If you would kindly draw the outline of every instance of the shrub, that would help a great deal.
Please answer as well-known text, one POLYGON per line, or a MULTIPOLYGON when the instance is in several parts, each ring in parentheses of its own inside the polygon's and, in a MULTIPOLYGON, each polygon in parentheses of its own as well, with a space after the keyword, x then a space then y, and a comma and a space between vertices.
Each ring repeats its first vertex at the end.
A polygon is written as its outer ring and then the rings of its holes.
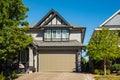
MULTIPOLYGON (((95 69, 94 72, 95 74, 102 75, 104 74, 104 71, 101 69, 95 69)), ((106 70, 106 74, 108 75, 112 72, 109 70, 110 69, 106 70)))
POLYGON ((11 75, 12 80, 13 79, 18 78, 18 74, 17 76, 16 71, 13 71, 11 75))
POLYGON ((97 68, 96 70, 95 68, 94 73, 100 75, 100 72, 97 68))
POLYGON ((0 75, 0 80, 5 80, 5 76, 3 75, 3 71, 0 75))
POLYGON ((120 71, 119 72, 118 70, 117 75, 120 75, 120 71))
POLYGON ((102 75, 104 74, 104 71, 100 69, 99 71, 101 76, 102 75))
POLYGON ((6 80, 13 80, 17 78, 18 78, 18 76, 16 72, 16 71, 9 72, 7 69, 4 73, 6 80))
POLYGON ((106 71, 107 76, 108 75, 112 73, 111 72, 108 68, 106 71))
POLYGON ((115 72, 120 71, 120 64, 113 64, 111 67, 112 72, 113 71, 117 71, 115 72))

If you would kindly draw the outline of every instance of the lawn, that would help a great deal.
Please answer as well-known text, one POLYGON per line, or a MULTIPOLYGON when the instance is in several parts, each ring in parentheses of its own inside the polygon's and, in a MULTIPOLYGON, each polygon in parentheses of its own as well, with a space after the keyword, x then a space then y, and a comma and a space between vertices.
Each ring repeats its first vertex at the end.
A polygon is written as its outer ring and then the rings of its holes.
POLYGON ((94 76, 95 80, 120 80, 120 75, 118 76, 113 75, 105 76, 101 75, 103 76, 97 75, 94 76))

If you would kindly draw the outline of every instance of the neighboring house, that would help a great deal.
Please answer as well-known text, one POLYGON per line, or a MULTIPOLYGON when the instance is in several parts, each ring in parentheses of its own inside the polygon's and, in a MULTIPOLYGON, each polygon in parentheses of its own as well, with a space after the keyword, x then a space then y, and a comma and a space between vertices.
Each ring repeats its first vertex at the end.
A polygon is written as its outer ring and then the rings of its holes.
MULTIPOLYGON (((75 26, 68 23, 59 13, 52 9, 36 24, 31 27, 29 31, 25 32, 28 34, 30 34, 33 36, 34 40, 34 41, 31 46, 30 48, 29 46, 28 53, 30 54, 23 54, 29 56, 26 60, 25 62, 27 63, 28 62, 28 64, 26 64, 30 70, 31 67, 35 68, 36 71, 65 71, 70 72, 75 71, 80 72, 81 70, 81 62, 82 50, 86 49, 85 48, 85 45, 84 47, 83 42, 85 34, 86 28, 84 27, 75 26)), ((21 60, 25 57, 21 57, 24 55, 20 55, 20 60, 21 60)))
MULTIPOLYGON (((120 10, 119 10, 115 13, 109 18, 104 22, 97 28, 96 28, 94 32, 98 30, 101 30, 101 28, 109 28, 109 30, 120 30, 120 10)), ((117 36, 120 36, 120 32, 119 35, 117 36)))
MULTIPOLYGON (((120 10, 119 10, 115 13, 109 18, 104 22, 97 28, 96 27, 93 33, 93 35, 96 31, 101 30, 103 29, 101 28, 109 28, 109 30, 120 30, 120 10)), ((90 65, 89 65, 91 70, 93 70, 91 68, 93 68, 92 60, 91 62, 90 60, 90 65)), ((117 36, 120 36, 120 32, 119 35, 117 36)), ((120 45, 119 46, 120 48, 120 45)))

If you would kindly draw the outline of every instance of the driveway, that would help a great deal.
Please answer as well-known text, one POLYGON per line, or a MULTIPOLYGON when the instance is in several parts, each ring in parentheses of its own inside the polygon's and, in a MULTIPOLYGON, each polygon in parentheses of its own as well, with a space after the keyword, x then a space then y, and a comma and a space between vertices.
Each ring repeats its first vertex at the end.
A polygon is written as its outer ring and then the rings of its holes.
POLYGON ((37 73, 25 74, 23 75, 17 79, 15 80, 94 80, 92 75, 91 74, 77 73, 73 73, 59 72, 35 72, 37 73))

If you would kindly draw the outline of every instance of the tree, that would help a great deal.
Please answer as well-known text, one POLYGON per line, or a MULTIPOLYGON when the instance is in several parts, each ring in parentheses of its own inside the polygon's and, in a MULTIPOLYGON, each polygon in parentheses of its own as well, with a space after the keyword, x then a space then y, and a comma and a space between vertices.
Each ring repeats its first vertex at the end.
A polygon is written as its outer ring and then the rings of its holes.
POLYGON ((11 59, 16 56, 19 54, 17 54, 19 50, 22 50, 29 46, 29 45, 33 40, 31 36, 26 34, 25 35, 25 30, 26 32, 29 28, 28 27, 28 21, 27 23, 24 19, 27 17, 26 13, 28 10, 28 8, 26 8, 22 1, 23 0, 1 0, 0 3, 0 57, 5 60, 7 59, 11 59), (24 26, 23 28, 19 28, 18 26, 24 26))
POLYGON ((98 61, 103 60, 104 70, 104 75, 106 75, 106 62, 109 58, 109 60, 113 60, 119 57, 119 53, 120 51, 118 45, 118 33, 117 31, 113 31, 108 29, 102 28, 102 30, 99 30, 95 31, 87 47, 88 51, 87 55, 93 60, 97 60, 98 61))
POLYGON ((13 26, 13 25, 17 27, 18 25, 22 25, 29 24, 25 21, 23 20, 27 17, 26 12, 30 9, 26 8, 27 7, 23 4, 22 0, 1 0, 0 3, 0 28, 6 27, 7 26, 8 27, 13 26))

